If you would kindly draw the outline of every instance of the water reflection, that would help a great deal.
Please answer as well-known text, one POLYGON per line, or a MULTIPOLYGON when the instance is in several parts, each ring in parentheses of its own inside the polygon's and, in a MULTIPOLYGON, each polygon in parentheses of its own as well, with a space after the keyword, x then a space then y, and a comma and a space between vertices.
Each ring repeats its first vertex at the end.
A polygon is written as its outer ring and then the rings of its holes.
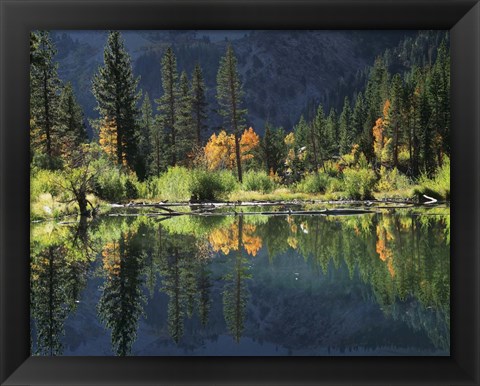
POLYGON ((419 354, 424 355, 448 355, 450 346, 450 276, 449 253, 450 219, 448 209, 436 208, 434 212, 420 213, 404 210, 355 216, 220 216, 204 217, 182 216, 161 221, 151 217, 103 217, 90 224, 55 226, 51 224, 31 226, 31 289, 32 353, 36 355, 383 355, 419 354))

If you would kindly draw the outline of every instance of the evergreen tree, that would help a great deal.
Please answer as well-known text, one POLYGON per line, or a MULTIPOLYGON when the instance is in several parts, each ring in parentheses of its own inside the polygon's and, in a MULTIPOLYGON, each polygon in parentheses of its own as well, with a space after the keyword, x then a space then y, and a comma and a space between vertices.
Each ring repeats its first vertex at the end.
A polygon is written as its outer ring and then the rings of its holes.
POLYGON ((234 134, 235 142, 235 150, 238 179, 242 183, 242 168, 241 161, 240 138, 242 134, 244 121, 247 110, 242 108, 243 100, 243 93, 240 79, 237 68, 237 61, 231 43, 227 48, 225 56, 221 58, 219 69, 217 75, 217 99, 220 108, 219 113, 225 118, 225 123, 229 126, 230 132, 234 134))
POLYGON ((346 154, 350 152, 353 141, 353 134, 351 124, 351 112, 350 103, 348 97, 345 97, 342 112, 339 118, 339 147, 340 155, 346 154))
POLYGON ((188 154, 192 152, 193 144, 195 140, 194 125, 192 114, 192 101, 187 74, 183 71, 180 77, 179 88, 177 114, 176 120, 177 142, 177 160, 181 161, 187 158, 188 154))
POLYGON ((140 109, 140 114, 139 129, 138 148, 139 160, 137 163, 137 174, 141 180, 146 177, 152 164, 152 162, 155 158, 155 148, 156 146, 154 134, 155 130, 154 126, 155 124, 155 120, 150 99, 148 93, 145 93, 144 99, 140 109))
POLYGON ((420 131, 419 135, 420 141, 420 149, 422 168, 429 176, 433 175, 435 168, 435 162, 434 133, 432 129, 431 114, 431 108, 429 102, 427 90, 423 90, 420 96, 419 107, 419 125, 420 131))
POLYGON ((59 130, 62 135, 62 150, 64 153, 71 154, 73 150, 88 139, 82 110, 75 97, 71 83, 67 83, 63 88, 60 95, 59 106, 59 130))
POLYGON ((329 146, 329 141, 326 130, 326 125, 324 113, 322 105, 319 105, 314 119, 310 127, 311 127, 310 148, 313 150, 314 170, 316 173, 318 171, 318 167, 323 165, 323 161, 327 159, 327 153, 329 146))
POLYGON ((176 125, 178 98, 179 98, 177 64, 175 55, 172 47, 168 47, 166 50, 161 63, 161 71, 163 94, 160 98, 155 101, 157 104, 157 108, 160 113, 160 123, 162 128, 168 139, 167 143, 170 155, 169 165, 175 166, 177 162, 177 129, 176 125))
POLYGON ((92 91, 97 101, 97 109, 103 119, 115 122, 116 146, 116 164, 121 165, 126 164, 131 167, 134 167, 137 155, 136 124, 136 120, 138 112, 136 105, 140 95, 137 91, 137 87, 139 80, 134 78, 131 64, 130 57, 125 48, 123 40, 119 31, 110 31, 104 51, 104 64, 99 68, 98 72, 94 75, 92 91))
POLYGON ((366 120, 363 125, 363 132, 360 146, 368 161, 372 162, 375 157, 373 147, 373 140, 372 129, 376 124, 377 119, 382 116, 383 108, 385 100, 388 98, 388 88, 389 74, 385 62, 382 58, 377 58, 375 61, 373 66, 370 71, 364 95, 364 99, 366 112, 366 120))
POLYGON ((282 168, 286 155, 286 146, 284 142, 285 133, 283 128, 271 128, 269 123, 266 123, 265 132, 262 145, 263 154, 263 158, 265 161, 265 165, 267 173, 276 173, 282 168))
POLYGON ((198 62, 195 66, 192 78, 191 94, 192 100, 191 99, 192 107, 193 119, 194 129, 195 127, 196 143, 197 147, 201 146, 201 141, 202 133, 207 127, 205 123, 207 117, 206 112, 207 103, 206 98, 206 89, 201 68, 198 62))
POLYGON ((367 118, 367 112, 364 98, 362 93, 360 92, 356 98, 354 107, 352 115, 352 126, 354 142, 358 144, 361 140, 361 137, 363 132, 363 128, 367 118))
POLYGON ((308 124, 303 115, 302 115, 298 123, 294 128, 295 140, 295 144, 298 150, 299 149, 308 145, 306 144, 310 141, 309 136, 309 128, 308 124))
POLYGON ((398 155, 400 143, 402 135, 401 131, 404 126, 403 117, 403 86, 401 77, 399 74, 395 74, 392 79, 390 90, 390 107, 388 124, 386 128, 386 135, 393 139, 393 166, 398 168, 398 155))
POLYGON ((58 64, 53 60, 57 52, 47 30, 31 33, 31 42, 30 46, 32 50, 31 55, 32 60, 30 68, 30 115, 31 155, 32 157, 36 155, 45 160, 41 162, 41 166, 51 169, 55 168, 58 164, 57 159, 59 155, 61 135, 59 131, 59 97, 61 84, 57 72, 58 64))
POLYGON ((431 107, 432 121, 432 127, 434 131, 435 141, 435 151, 438 165, 442 165, 443 152, 450 153, 450 99, 449 95, 450 91, 450 61, 448 56, 445 42, 443 41, 438 49, 437 59, 430 75, 429 90, 429 102, 431 107))
POLYGON ((332 155, 338 154, 339 149, 338 132, 338 125, 336 113, 335 109, 332 108, 330 111, 325 123, 325 129, 326 135, 328 139, 329 144, 330 144, 327 150, 328 157, 334 156, 332 155))

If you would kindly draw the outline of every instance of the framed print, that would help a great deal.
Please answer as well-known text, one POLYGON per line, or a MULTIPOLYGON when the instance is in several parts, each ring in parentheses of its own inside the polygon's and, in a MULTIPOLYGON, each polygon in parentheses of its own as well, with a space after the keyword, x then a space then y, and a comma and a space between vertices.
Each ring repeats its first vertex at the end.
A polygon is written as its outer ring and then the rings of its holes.
POLYGON ((480 6, 476 1, 374 2, 178 1, 2 1, 1 142, 1 384, 411 384, 478 385, 478 241, 480 38, 480 6))

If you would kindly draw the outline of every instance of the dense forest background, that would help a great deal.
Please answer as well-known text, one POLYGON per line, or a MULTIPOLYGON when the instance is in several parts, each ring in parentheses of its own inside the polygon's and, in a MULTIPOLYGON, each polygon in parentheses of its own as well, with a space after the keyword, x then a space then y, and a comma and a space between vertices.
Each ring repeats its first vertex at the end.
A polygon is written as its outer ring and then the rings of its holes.
POLYGON ((54 186, 68 193, 83 213, 90 202, 88 194, 107 201, 141 198, 166 198, 172 181, 184 181, 173 195, 178 199, 214 199, 239 189, 266 193, 282 187, 298 192, 314 194, 339 193, 338 197, 361 199, 372 198, 374 192, 402 190, 420 184, 424 193, 449 199, 450 111, 450 66, 448 33, 444 31, 62 31, 52 32, 38 31, 31 34, 31 152, 33 185, 36 194, 58 195, 54 186))

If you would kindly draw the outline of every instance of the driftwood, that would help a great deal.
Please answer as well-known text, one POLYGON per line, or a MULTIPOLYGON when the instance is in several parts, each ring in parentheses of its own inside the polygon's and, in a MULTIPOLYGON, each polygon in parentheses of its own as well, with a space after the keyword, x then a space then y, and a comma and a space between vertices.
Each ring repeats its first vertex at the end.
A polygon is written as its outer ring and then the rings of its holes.
POLYGON ((260 215, 276 216, 295 215, 311 215, 334 216, 356 215, 363 214, 375 213, 375 211, 367 209, 343 209, 339 208, 339 209, 306 210, 299 210, 265 211, 245 212, 239 211, 219 212, 215 212, 211 209, 203 210, 199 209, 188 212, 174 212, 176 211, 162 212, 136 213, 117 213, 109 214, 109 216, 116 217, 131 217, 144 216, 155 217, 160 216, 165 218, 184 215, 187 216, 237 216, 260 215))

